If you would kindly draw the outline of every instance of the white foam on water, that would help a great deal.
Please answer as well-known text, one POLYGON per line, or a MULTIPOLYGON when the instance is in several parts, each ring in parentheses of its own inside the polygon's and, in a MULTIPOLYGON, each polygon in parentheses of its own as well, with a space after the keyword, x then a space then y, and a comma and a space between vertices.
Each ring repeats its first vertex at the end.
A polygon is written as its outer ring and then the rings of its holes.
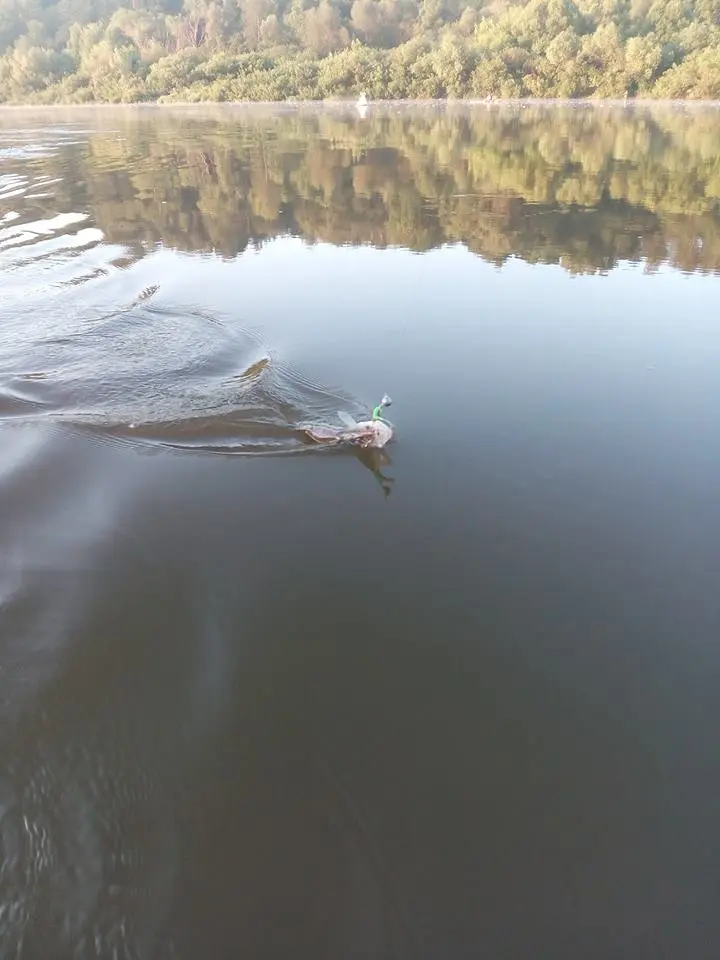
MULTIPOLYGON (((0 250, 1 249, 31 241, 37 238, 37 235, 33 233, 21 231, 15 231, 11 233, 9 232, 8 239, 0 239, 0 250)), ((0 233, 0 238, 1 238, 5 230, 0 233)))
POLYGON ((49 219, 34 221, 24 225, 26 229, 31 230, 36 233, 49 235, 68 226, 83 222, 88 219, 87 214, 79 213, 63 213, 49 219))
MULTIPOLYGON (((19 263, 24 261, 38 258, 63 251, 82 248, 102 241, 104 237, 103 231, 97 228, 86 228, 74 234, 63 235, 35 243, 30 247, 25 247, 22 251, 18 251, 19 255, 14 262, 19 263)), ((34 235, 32 239, 37 239, 34 235)))
POLYGON ((86 228, 79 231, 72 237, 66 238, 65 246, 69 248, 72 247, 81 247, 100 242, 104 239, 104 234, 102 230, 98 228, 86 228))
POLYGON ((4 199, 16 195, 22 194, 27 187, 28 181, 26 177, 13 174, 0 175, 0 199, 4 199))
POLYGON ((12 190, 0 194, 0 200, 4 200, 23 195, 25 191, 25 187, 21 188, 12 190))
POLYGON ((25 224, 0 230, 0 248, 16 245, 44 236, 50 236, 68 227, 87 220, 87 215, 78 213, 67 213, 58 215, 52 218, 34 221, 25 224))

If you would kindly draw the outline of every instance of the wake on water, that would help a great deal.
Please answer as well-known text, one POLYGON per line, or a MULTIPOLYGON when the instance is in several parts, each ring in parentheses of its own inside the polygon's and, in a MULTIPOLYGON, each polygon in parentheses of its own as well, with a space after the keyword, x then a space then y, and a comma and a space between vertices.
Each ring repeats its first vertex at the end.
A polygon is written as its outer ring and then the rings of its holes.
POLYGON ((211 315, 151 304, 152 288, 127 307, 95 316, 79 313, 71 322, 66 315, 61 328, 56 320, 34 322, 32 331, 23 330, 22 345, 6 351, 0 364, 0 418, 60 424, 124 442, 239 455, 300 453, 315 448, 306 428, 314 424, 340 426, 349 420, 366 418, 369 411, 350 395, 312 382, 266 347, 257 335, 211 315), (28 345, 28 332, 35 341, 28 345))
POLYGON ((87 214, 72 211, 47 217, 39 200, 48 180, 19 174, 0 175, 0 198, 20 204, 21 213, 11 210, 0 216, 0 268, 3 272, 3 300, 0 309, 3 349, 0 359, 0 421, 55 423, 117 441, 227 454, 292 454, 332 446, 313 442, 323 431, 326 440, 350 421, 367 419, 369 409, 349 394, 312 382, 268 348, 260 337, 234 320, 160 298, 158 285, 147 286, 137 297, 126 298, 135 262, 126 249, 108 244, 100 230, 89 225, 87 214))

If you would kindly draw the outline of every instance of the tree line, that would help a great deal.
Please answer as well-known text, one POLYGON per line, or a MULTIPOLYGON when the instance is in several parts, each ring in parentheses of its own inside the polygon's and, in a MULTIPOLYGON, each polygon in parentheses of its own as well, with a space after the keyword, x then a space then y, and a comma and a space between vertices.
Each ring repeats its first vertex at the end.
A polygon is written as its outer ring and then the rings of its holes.
POLYGON ((51 103, 318 99, 365 95, 372 99, 430 98, 597 97, 720 98, 720 0, 316 0, 0 0, 0 102, 51 103))
POLYGON ((460 108, 419 112, 388 110, 363 120, 351 112, 295 111, 269 115, 212 110, 122 111, 112 114, 113 135, 92 134, 85 143, 64 146, 57 155, 34 159, 36 172, 55 181, 58 209, 87 209, 110 243, 120 244, 137 257, 160 243, 189 252, 211 252, 228 258, 280 235, 295 235, 309 242, 397 246, 419 251, 457 242, 499 266, 511 257, 559 265, 574 273, 608 271, 621 261, 643 261, 648 269, 668 262, 685 271, 720 272, 720 130, 712 110, 612 109, 490 106, 480 114, 460 108))

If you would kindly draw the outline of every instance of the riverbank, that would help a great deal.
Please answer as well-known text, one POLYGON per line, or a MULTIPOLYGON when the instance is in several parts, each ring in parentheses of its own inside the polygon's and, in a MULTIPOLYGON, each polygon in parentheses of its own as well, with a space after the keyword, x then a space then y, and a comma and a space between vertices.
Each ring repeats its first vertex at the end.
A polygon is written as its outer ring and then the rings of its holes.
POLYGON ((236 100, 232 101, 165 99, 150 101, 107 102, 95 101, 80 103, 65 102, 35 103, 0 103, 0 118, 7 113, 50 111, 67 110, 83 112, 98 110, 170 111, 180 109, 195 110, 211 108, 221 110, 240 109, 253 111, 280 110, 292 111, 305 110, 351 110, 362 116, 365 111, 432 110, 440 111, 453 110, 547 107, 560 107, 582 109, 668 109, 699 110, 720 108, 720 99, 665 99, 647 97, 629 98, 565 98, 500 97, 490 98, 386 99, 370 100, 361 105, 353 98, 265 100, 236 100))

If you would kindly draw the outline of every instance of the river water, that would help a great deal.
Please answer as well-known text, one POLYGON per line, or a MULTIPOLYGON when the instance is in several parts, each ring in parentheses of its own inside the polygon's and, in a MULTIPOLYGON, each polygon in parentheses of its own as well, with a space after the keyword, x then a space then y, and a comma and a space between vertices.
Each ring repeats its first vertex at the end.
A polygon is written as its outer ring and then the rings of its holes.
POLYGON ((0 126, 0 957, 21 960, 224 957, 333 960, 716 957, 718 916, 720 602, 718 592, 720 441, 720 114, 712 108, 492 105, 472 107, 331 107, 3 110, 0 126), (303 427, 366 414, 387 390, 396 437, 382 452, 316 447, 303 427))

